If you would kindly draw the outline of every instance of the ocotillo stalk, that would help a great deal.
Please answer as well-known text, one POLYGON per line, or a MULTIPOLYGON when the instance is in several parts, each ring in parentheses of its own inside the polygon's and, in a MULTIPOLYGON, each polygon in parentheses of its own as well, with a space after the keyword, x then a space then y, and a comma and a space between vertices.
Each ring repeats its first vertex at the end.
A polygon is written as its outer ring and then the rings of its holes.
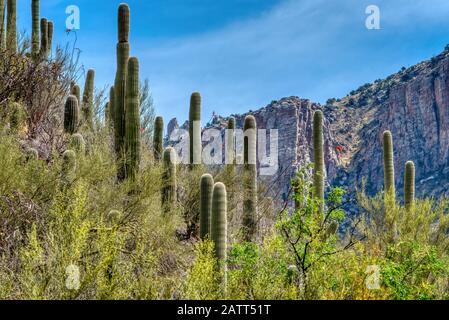
POLYGON ((395 193, 394 166, 393 143, 392 135, 390 131, 385 131, 383 135, 383 149, 384 155, 383 153, 384 161, 384 183, 385 193, 390 195, 393 198, 390 200, 394 201, 395 193))
POLYGON ((125 135, 126 167, 126 175, 132 179, 134 179, 139 169, 141 153, 140 151, 141 147, 140 116, 140 106, 139 91, 140 87, 139 74, 139 66, 138 59, 134 57, 130 57, 128 64, 128 74, 126 84, 126 96, 125 129, 126 137, 125 135))
POLYGON ((95 71, 91 69, 89 70, 88 70, 85 82, 83 97, 82 108, 84 120, 85 124, 86 122, 90 128, 93 128, 94 98, 94 85, 95 71))
POLYGON ((215 254, 218 261, 219 271, 224 277, 223 283, 226 287, 226 274, 227 268, 226 264, 227 256, 227 197, 226 188, 223 183, 216 183, 213 188, 212 209, 210 233, 210 236, 214 244, 215 254))
POLYGON ((52 48, 53 38, 54 26, 52 21, 48 21, 47 26, 47 57, 50 56, 51 58, 52 48))
POLYGON ((70 147, 74 150, 80 155, 85 154, 86 150, 86 143, 82 135, 78 133, 76 133, 71 136, 70 147))
POLYGON ((62 174, 63 181, 66 183, 72 183, 76 177, 76 156, 75 152, 71 150, 66 150, 63 155, 62 174))
POLYGON ((324 153, 323 149, 324 145, 323 128, 323 114, 320 110, 316 110, 314 114, 313 123, 313 143, 314 165, 313 181, 314 183, 313 190, 315 199, 319 202, 320 212, 323 212, 324 208, 324 178, 325 174, 324 153))
POLYGON ((40 55, 42 59, 46 59, 48 55, 47 56, 48 50, 48 22, 46 18, 42 18, 40 22, 41 36, 41 40, 40 55))
POLYGON ((210 236, 210 222, 212 211, 212 198, 214 185, 214 181, 213 177, 209 174, 205 174, 201 177, 200 186, 200 238, 203 240, 210 236))
POLYGON ((114 108, 114 112, 115 118, 114 122, 115 134, 115 148, 119 164, 118 180, 124 179, 125 173, 123 163, 125 156, 124 152, 125 148, 125 116, 126 94, 126 86, 127 70, 130 47, 128 40, 130 29, 130 11, 129 6, 125 4, 120 4, 118 12, 118 33, 117 56, 117 68, 114 86, 115 97, 114 108))
POLYGON ((252 115, 245 117, 244 128, 244 171, 243 175, 244 183, 243 182, 244 190, 243 215, 244 240, 249 241, 253 241, 257 230, 257 166, 256 159, 257 137, 257 127, 256 120, 252 115))
POLYGON ((176 174, 176 157, 177 157, 175 149, 169 146, 163 153, 163 159, 162 194, 162 204, 165 214, 175 207, 177 199, 176 192, 177 187, 176 174))
POLYGON ((200 165, 202 161, 202 153, 201 130, 201 97, 198 92, 194 92, 191 96, 190 104, 189 119, 189 137, 190 141, 189 146, 189 159, 190 167, 193 168, 197 165, 200 165))
POLYGON ((163 134, 164 122, 162 117, 156 117, 154 126, 153 143, 154 158, 156 162, 160 162, 161 158, 162 158, 163 148, 163 134))
POLYGON ((405 206, 407 210, 411 210, 414 204, 415 192, 415 166, 413 162, 409 160, 406 164, 404 182, 404 194, 405 206))
POLYGON ((73 84, 73 86, 71 88, 71 94, 75 96, 78 102, 79 109, 81 106, 81 102, 82 104, 81 97, 81 92, 80 88, 77 84, 73 84))
POLYGON ((40 46, 40 0, 32 0, 32 56, 35 60, 39 58, 40 46))
POLYGON ((17 53, 18 49, 17 38, 16 13, 16 0, 7 0, 7 20, 6 43, 6 47, 13 52, 17 53))
POLYGON ((79 119, 79 111, 78 102, 75 96, 71 95, 67 98, 64 111, 64 130, 66 133, 73 134, 77 131, 79 119))
POLYGON ((5 22, 5 18, 6 8, 4 0, 0 0, 0 50, 5 50, 6 48, 6 41, 5 22))

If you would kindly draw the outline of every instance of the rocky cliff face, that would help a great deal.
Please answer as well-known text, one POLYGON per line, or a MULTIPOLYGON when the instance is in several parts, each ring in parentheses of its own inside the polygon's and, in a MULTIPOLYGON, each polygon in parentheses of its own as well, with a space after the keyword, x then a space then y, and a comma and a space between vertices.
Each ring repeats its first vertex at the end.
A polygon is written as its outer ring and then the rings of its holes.
MULTIPOLYGON (((383 80, 379 80, 372 84, 367 84, 340 100, 331 100, 324 106, 296 97, 291 97, 275 101, 263 108, 251 113, 256 117, 259 129, 278 129, 279 141, 279 169, 277 175, 264 178, 272 187, 274 198, 281 200, 287 197, 291 180, 299 166, 303 166, 313 161, 312 142, 312 124, 313 112, 318 109, 323 109, 325 116, 325 155, 328 185, 342 185, 352 191, 361 186, 362 180, 366 178, 366 191, 371 195, 383 190, 382 134, 385 129, 393 132, 395 157, 396 185, 399 195, 402 196, 404 167, 407 160, 415 161, 416 168, 416 187, 418 196, 435 196, 449 193, 449 50, 433 59, 403 70, 383 80)), ((220 128, 226 127, 226 119, 221 118, 211 125, 220 128)), ((238 127, 242 128, 245 115, 235 115, 238 127)), ((169 132, 175 127, 172 119, 169 132)))

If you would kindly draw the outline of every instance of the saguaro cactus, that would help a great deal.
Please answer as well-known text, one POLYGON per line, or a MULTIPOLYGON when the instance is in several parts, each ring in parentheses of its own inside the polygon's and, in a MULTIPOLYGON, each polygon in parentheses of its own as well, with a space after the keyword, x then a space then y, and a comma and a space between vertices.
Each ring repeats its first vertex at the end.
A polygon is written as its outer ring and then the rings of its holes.
POLYGON ((230 117, 228 121, 228 124, 226 134, 226 157, 225 155, 227 167, 231 170, 229 171, 234 171, 235 167, 235 130, 236 126, 234 117, 230 117))
POLYGON ((205 174, 201 177, 200 186, 200 238, 204 240, 206 237, 210 236, 210 222, 212 211, 212 198, 214 185, 214 181, 213 177, 209 174, 205 174))
POLYGON ((133 179, 138 171, 140 163, 141 152, 140 151, 141 147, 140 118, 140 109, 139 88, 140 84, 139 79, 139 66, 138 59, 134 57, 130 57, 128 64, 128 74, 126 84, 126 101, 125 124, 125 129, 126 135, 125 139, 126 151, 126 175, 133 179))
POLYGON ((47 58, 48 46, 48 22, 46 18, 42 18, 40 22, 41 36, 41 40, 40 55, 42 59, 46 59, 47 58))
POLYGON ((26 150, 26 161, 38 160, 39 156, 39 155, 38 151, 34 148, 30 148, 26 150))
POLYGON ((153 139, 153 144, 154 158, 156 162, 160 162, 161 158, 162 158, 163 148, 163 135, 164 123, 163 118, 159 116, 160 117, 156 117, 155 121, 153 139))
POLYGON ((5 18, 6 8, 4 0, 0 0, 0 50, 5 50, 6 48, 6 41, 5 22, 5 18))
POLYGON ((85 154, 86 148, 86 144, 85 140, 81 134, 77 133, 76 133, 71 136, 70 147, 74 150, 79 154, 85 154))
POLYGON ((251 241, 253 240, 257 230, 257 167, 256 159, 257 137, 257 126, 256 119, 251 114, 245 118, 244 127, 244 172, 243 176, 244 182, 243 222, 244 240, 251 241))
POLYGON ((66 133, 73 134, 77 131, 79 118, 79 111, 78 102, 76 97, 72 95, 70 95, 67 99, 65 104, 64 117, 64 130, 66 133))
POLYGON ((76 155, 74 151, 72 150, 68 150, 63 153, 62 175, 62 178, 65 183, 72 183, 76 177, 76 155))
POLYGON ((75 96, 78 102, 78 106, 80 107, 82 102, 81 99, 81 91, 79 85, 75 84, 73 84, 70 91, 71 91, 71 94, 75 96))
POLYGON ((414 203, 415 193, 415 166, 413 162, 409 160, 406 164, 404 180, 404 194, 405 206, 407 210, 409 210, 413 207, 414 203))
POLYGON ((53 35, 54 29, 54 25, 52 21, 48 21, 47 26, 47 49, 46 53, 47 57, 50 56, 51 56, 52 51, 53 35))
POLYGON ((7 22, 6 43, 6 47, 13 52, 17 52, 18 48, 17 41, 17 37, 16 14, 16 0, 7 0, 7 22))
POLYGON ((202 153, 201 130, 201 96, 198 92, 194 92, 191 96, 190 104, 189 119, 189 136, 190 142, 189 146, 190 150, 189 155, 189 162, 192 169, 197 165, 201 164, 202 160, 202 153))
POLYGON ((394 175, 394 163, 393 146, 393 142, 392 135, 390 131, 385 131, 383 135, 383 147, 384 169, 384 181, 385 193, 390 195, 393 199, 395 194, 394 175))
POLYGON ((82 108, 84 120, 88 125, 91 128, 93 128, 93 124, 94 94, 94 85, 95 71, 91 69, 89 70, 88 70, 85 82, 83 97, 82 108))
MULTIPOLYGON (((119 161, 123 163, 125 146, 125 116, 126 94, 126 85, 127 71, 130 47, 128 40, 130 29, 130 10, 128 4, 120 4, 118 11, 118 33, 117 56, 117 68, 114 86, 115 97, 114 108, 114 113, 115 117, 114 121, 115 135, 115 147, 117 155, 119 161)), ((118 178, 123 179, 125 174, 124 169, 119 169, 118 178)))
POLYGON ((324 145, 323 130, 323 114, 320 110, 316 110, 314 114, 313 123, 313 143, 314 165, 313 181, 314 183, 313 187, 314 196, 320 203, 320 211, 323 212, 324 208, 324 179, 325 173, 324 154, 323 149, 324 145))
POLYGON ((32 56, 35 60, 39 58, 40 44, 40 0, 32 0, 32 52, 32 56))
POLYGON ((227 197, 226 188, 224 184, 219 182, 215 184, 213 189, 212 204, 212 211, 210 229, 210 236, 214 244, 215 253, 218 263, 220 273, 224 275, 224 283, 226 286, 226 274, 227 268, 226 264, 227 256, 227 197))
POLYGON ((176 191, 177 187, 176 172, 176 157, 177 157, 175 149, 171 147, 166 148, 163 154, 163 168, 162 185, 163 183, 162 192, 162 205, 165 212, 169 212, 175 205, 177 200, 176 191))

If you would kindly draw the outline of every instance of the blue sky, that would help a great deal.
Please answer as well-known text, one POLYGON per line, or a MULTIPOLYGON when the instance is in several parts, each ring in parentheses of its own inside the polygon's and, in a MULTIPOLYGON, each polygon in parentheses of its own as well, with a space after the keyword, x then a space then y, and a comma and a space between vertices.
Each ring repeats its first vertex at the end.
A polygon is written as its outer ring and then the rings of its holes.
MULTIPOLYGON (((141 79, 149 78, 157 113, 167 120, 177 116, 181 123, 187 118, 190 92, 199 91, 203 97, 203 119, 208 121, 213 111, 226 115, 254 110, 282 97, 294 95, 324 103, 329 97, 341 97, 366 82, 371 82, 440 53, 449 41, 449 0, 205 0, 130 0, 131 14, 131 54, 139 58, 141 66, 141 79), (373 4, 380 8, 381 30, 369 30, 365 27, 366 7, 373 4)), ((78 46, 82 51, 81 60, 85 67, 96 69, 97 88, 112 84, 115 72, 116 14, 120 1, 108 0, 41 0, 41 15, 55 21, 55 42, 61 45, 74 38, 65 34, 65 8, 69 5, 78 5, 81 12, 81 29, 77 31, 78 46)), ((30 0, 18 0, 18 23, 20 30, 30 31, 30 0)))

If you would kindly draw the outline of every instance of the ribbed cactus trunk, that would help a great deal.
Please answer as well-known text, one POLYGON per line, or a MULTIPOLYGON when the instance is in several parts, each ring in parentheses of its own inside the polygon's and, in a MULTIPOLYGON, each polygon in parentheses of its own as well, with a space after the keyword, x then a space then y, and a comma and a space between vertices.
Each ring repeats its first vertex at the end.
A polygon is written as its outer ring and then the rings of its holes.
POLYGON ((139 91, 140 87, 139 74, 139 66, 138 59, 134 57, 130 57, 128 65, 128 74, 126 82, 126 96, 125 119, 125 134, 126 132, 125 140, 126 162, 126 176, 134 180, 139 169, 141 157, 141 143, 140 120, 140 102, 139 91))
POLYGON ((40 45, 40 0, 32 0, 32 54, 32 58, 35 60, 39 59, 40 45))
POLYGON ((77 133, 76 133, 71 136, 70 147, 74 150, 80 155, 85 153, 86 149, 86 143, 84 138, 81 134, 77 133))
POLYGON ((163 164, 162 187, 161 197, 162 199, 162 206, 165 213, 170 212, 176 205, 177 198, 176 193, 177 186, 176 173, 176 157, 177 157, 175 149, 169 146, 163 153, 163 164))
POLYGON ((5 24, 6 8, 5 4, 5 0, 0 0, 0 50, 5 50, 6 48, 6 39, 5 24))
POLYGON ((313 193, 316 200, 319 201, 319 206, 320 212, 324 212, 324 182, 325 172, 324 153, 323 149, 324 145, 323 126, 323 114, 320 110, 316 110, 314 114, 313 123, 313 150, 314 158, 313 189, 313 193))
POLYGON ((67 99, 65 104, 64 115, 64 131, 67 133, 72 134, 76 133, 78 127, 79 117, 79 111, 78 102, 76 97, 72 95, 70 95, 67 99))
POLYGON ((406 164, 404 180, 404 197, 406 210, 410 210, 413 208, 415 196, 415 166, 413 162, 409 160, 406 164))
POLYGON ((72 150, 66 150, 63 155, 62 172, 62 176, 63 182, 68 184, 72 183, 75 180, 76 176, 76 167, 77 163, 76 158, 76 153, 72 150))
POLYGON ((228 124, 226 132, 226 154, 225 158, 227 167, 228 168, 228 172, 233 173, 235 170, 236 159, 235 158, 235 131, 236 125, 235 118, 231 117, 230 117, 228 121, 228 124))
POLYGON ((257 125, 256 120, 251 114, 245 118, 244 127, 244 162, 243 185, 244 189, 243 216, 243 235, 245 241, 254 241, 257 230, 257 178, 257 161, 256 157, 257 141, 257 125))
POLYGON ((94 87, 95 71, 91 69, 88 70, 85 82, 82 105, 83 121, 90 127, 88 128, 93 128, 94 105, 94 87))
POLYGON ((216 183, 213 188, 212 205, 212 212, 210 226, 210 237, 214 244, 215 255, 218 261, 218 271, 223 277, 223 284, 226 289, 227 257, 227 194, 225 185, 222 183, 216 183))
POLYGON ((82 104, 81 97, 81 92, 80 88, 77 84, 73 84, 70 91, 71 93, 71 95, 75 96, 78 102, 79 109, 81 106, 81 102, 82 104))
POLYGON ((54 25, 52 21, 48 21, 47 26, 47 51, 46 53, 47 57, 51 57, 52 52, 53 36, 54 29, 54 25))
POLYGON ((202 153, 201 130, 201 96, 198 92, 194 92, 191 96, 190 104, 189 117, 189 158, 190 168, 198 167, 202 162, 202 153))
POLYGON ((156 117, 154 127, 153 140, 153 144, 154 158, 156 162, 160 162, 162 157, 163 149, 163 137, 164 123, 163 118, 159 116, 160 117, 156 117))
POLYGON ((118 12, 118 33, 117 56, 117 68, 114 86, 115 98, 114 107, 115 111, 114 112, 115 118, 114 122, 115 134, 115 148, 117 156, 119 162, 118 179, 122 181, 125 177, 125 168, 124 164, 125 156, 125 122, 126 88, 127 71, 130 47, 128 40, 129 39, 130 25, 130 11, 129 6, 125 4, 120 4, 118 12))
POLYGON ((383 135, 383 149, 384 171, 384 183, 385 193, 390 195, 392 199, 390 200, 394 200, 395 194, 394 166, 393 143, 392 135, 390 131, 385 131, 383 135))
POLYGON ((17 36, 16 13, 16 0, 7 0, 7 20, 6 43, 6 47, 13 52, 17 52, 18 50, 17 36))
POLYGON ((214 185, 214 181, 213 177, 209 174, 205 174, 201 177, 200 186, 200 238, 203 240, 210 236, 210 223, 212 211, 212 198, 214 185))
POLYGON ((40 52, 40 56, 42 59, 46 59, 48 55, 47 56, 48 44, 48 22, 46 18, 42 18, 40 22, 41 35, 40 52))

